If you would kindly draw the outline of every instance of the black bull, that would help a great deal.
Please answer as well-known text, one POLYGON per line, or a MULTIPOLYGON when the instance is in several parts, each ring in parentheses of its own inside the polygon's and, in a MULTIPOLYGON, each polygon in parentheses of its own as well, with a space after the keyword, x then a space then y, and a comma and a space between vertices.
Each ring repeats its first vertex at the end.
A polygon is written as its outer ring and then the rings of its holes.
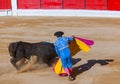
POLYGON ((10 60, 14 67, 20 72, 22 72, 28 70, 34 63, 39 62, 46 63, 49 67, 53 62, 53 61, 57 56, 54 46, 52 43, 44 42, 35 43, 31 43, 19 41, 20 42, 16 42, 10 43, 10 44, 8 48, 9 53, 11 57, 11 59, 10 60), (19 62, 19 65, 17 65, 17 62, 19 62), (26 61, 27 58, 27 63, 26 61))

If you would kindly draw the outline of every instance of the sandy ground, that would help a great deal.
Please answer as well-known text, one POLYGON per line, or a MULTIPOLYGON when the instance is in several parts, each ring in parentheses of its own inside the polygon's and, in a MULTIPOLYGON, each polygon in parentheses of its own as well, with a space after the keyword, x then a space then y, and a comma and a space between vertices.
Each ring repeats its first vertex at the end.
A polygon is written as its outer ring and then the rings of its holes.
POLYGON ((120 84, 120 32, 120 19, 114 18, 91 18, 71 17, 0 17, 0 84, 120 84), (49 66, 49 68, 44 65, 37 65, 37 67, 34 65, 32 69, 27 72, 16 74, 16 69, 11 65, 10 60, 9 62, 10 57, 8 53, 8 46, 10 42, 19 41, 35 42, 44 41, 48 41, 53 42, 55 41, 55 37, 53 35, 54 32, 60 30, 64 31, 66 36, 76 35, 77 36, 85 38, 94 40, 95 44, 92 48, 92 50, 88 53, 80 52, 76 55, 74 56, 74 60, 81 59, 73 66, 74 68, 74 73, 76 77, 76 79, 72 82, 67 79, 67 77, 60 77, 54 73, 51 69, 53 68, 49 66), (110 61, 113 60, 115 61, 110 61))

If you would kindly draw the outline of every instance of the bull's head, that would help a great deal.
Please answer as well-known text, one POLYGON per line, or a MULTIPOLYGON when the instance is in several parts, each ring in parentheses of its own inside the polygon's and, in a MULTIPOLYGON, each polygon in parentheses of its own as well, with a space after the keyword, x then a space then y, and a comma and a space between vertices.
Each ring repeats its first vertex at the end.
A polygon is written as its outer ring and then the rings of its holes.
POLYGON ((18 42, 14 42, 10 43, 10 45, 8 47, 8 49, 9 53, 12 58, 11 57, 10 62, 14 65, 17 70, 18 70, 18 66, 16 64, 16 51, 18 44, 18 42))
POLYGON ((10 43, 10 44, 8 48, 9 53, 11 57, 15 57, 16 53, 17 46, 18 42, 14 42, 10 43))

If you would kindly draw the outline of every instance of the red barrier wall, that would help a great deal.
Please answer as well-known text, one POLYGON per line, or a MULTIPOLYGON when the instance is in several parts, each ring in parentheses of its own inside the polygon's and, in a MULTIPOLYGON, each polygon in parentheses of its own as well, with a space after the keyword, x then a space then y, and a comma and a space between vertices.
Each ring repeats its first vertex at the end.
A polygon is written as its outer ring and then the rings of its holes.
POLYGON ((107 8, 107 0, 86 0, 86 9, 93 9, 102 10, 106 10, 107 8))
POLYGON ((18 0, 18 9, 40 9, 40 0, 18 0))
POLYGON ((11 0, 0 0, 0 9, 11 9, 11 0))
POLYGON ((109 0, 108 3, 108 9, 111 10, 120 10, 120 0, 109 0))
MULTIPOLYGON (((17 0, 18 2, 18 9, 83 9, 98 10, 120 10, 120 0, 17 0)), ((11 0, 0 0, 0 9, 11 9, 11 0)))
POLYGON ((42 0, 41 3, 42 4, 41 8, 44 9, 62 9, 62 0, 42 0))
POLYGON ((84 9, 85 7, 85 5, 84 0, 64 0, 64 9, 84 9))

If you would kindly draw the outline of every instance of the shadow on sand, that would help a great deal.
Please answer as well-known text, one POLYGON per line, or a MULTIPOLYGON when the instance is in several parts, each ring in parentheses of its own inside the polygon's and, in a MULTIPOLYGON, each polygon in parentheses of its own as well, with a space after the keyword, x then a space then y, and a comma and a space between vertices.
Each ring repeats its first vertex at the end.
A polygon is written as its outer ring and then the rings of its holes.
POLYGON ((94 66, 96 64, 100 64, 101 66, 109 64, 109 62, 115 61, 112 59, 99 60, 91 59, 93 60, 88 60, 88 62, 79 66, 73 68, 73 77, 76 78, 76 76, 92 68, 92 66, 94 66))
POLYGON ((82 60, 79 58, 72 58, 72 64, 74 65, 78 63, 78 62, 82 60))

